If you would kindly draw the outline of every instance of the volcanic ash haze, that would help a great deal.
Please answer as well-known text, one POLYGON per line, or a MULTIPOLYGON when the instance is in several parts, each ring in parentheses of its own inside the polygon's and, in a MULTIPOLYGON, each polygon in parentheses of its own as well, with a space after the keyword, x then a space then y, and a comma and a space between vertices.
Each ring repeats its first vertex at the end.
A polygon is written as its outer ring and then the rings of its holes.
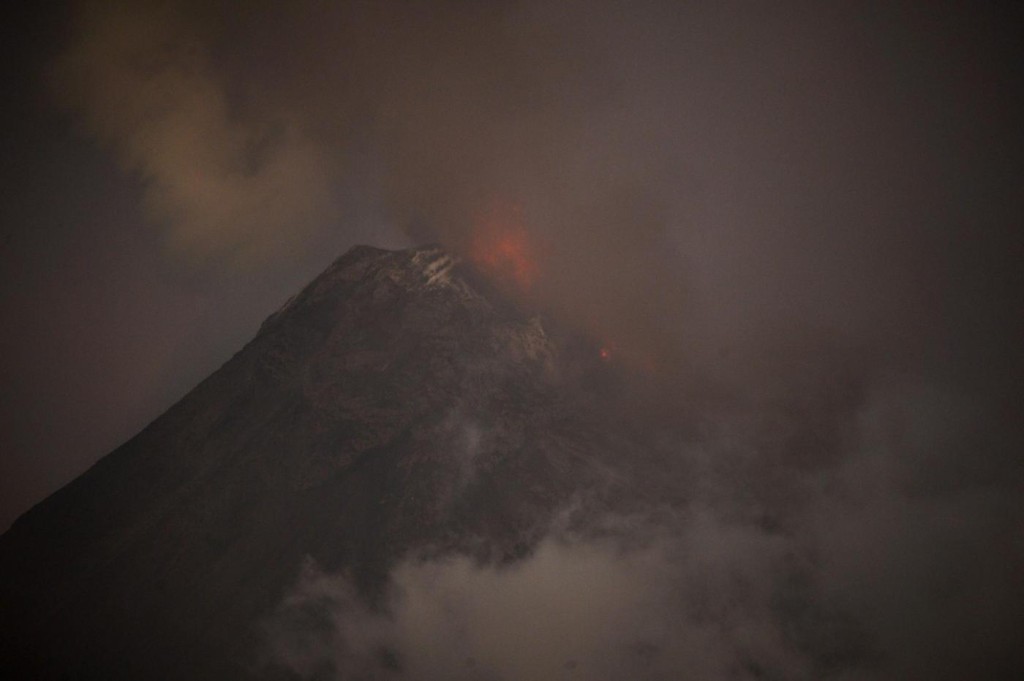
POLYGON ((393 242, 402 230, 416 243, 437 241, 467 258, 504 249, 502 268, 537 300, 627 355, 679 383, 695 383, 694 366, 743 393, 784 390, 792 372, 829 372, 834 352, 857 354, 861 362, 1009 409, 1016 401, 1020 362, 1020 239, 1018 42, 1009 38, 1020 17, 995 6, 979 9, 953 3, 931 12, 900 2, 876 11, 788 2, 772 8, 666 2, 510 3, 212 3, 80 3, 68 45, 51 70, 56 98, 142 182, 150 217, 181 262, 272 270, 356 240, 393 242))
POLYGON ((1021 659, 1012 644, 1017 608, 1019 548, 1007 541, 1020 516, 1006 488, 916 489, 894 452, 893 419, 905 419, 899 438, 929 437, 928 414, 907 414, 897 388, 871 397, 835 383, 777 405, 703 413, 704 427, 639 429, 627 409, 629 370, 601 358, 597 344, 570 328, 526 313, 475 270, 437 247, 395 251, 359 247, 346 254, 266 322, 245 348, 148 428, 22 518, 0 539, 3 663, 31 678, 587 678, 856 678, 959 677, 966 669, 985 669, 985 678, 1011 678, 1021 659), (978 549, 999 544, 1006 550, 996 557, 978 549))
MULTIPOLYGON (((174 286, 209 292, 243 279, 248 310, 275 281, 305 281, 353 243, 442 243, 442 250, 351 250, 262 328, 251 343, 152 425, 15 524, 1 541, 3 652, 52 675, 200 678, 291 677, 538 678, 1018 679, 1022 674, 1024 477, 1022 162, 1020 12, 994 3, 885 4, 574 2, 293 3, 169 0, 161 2, 76 2, 65 42, 46 71, 47 87, 81 131, 113 156, 145 214, 119 227, 134 236, 142 223, 174 286)), ((174 311, 203 296, 157 295, 150 337, 183 338, 174 311)), ((29 296, 13 318, 42 317, 16 349, 61 316, 29 296)), ((121 330, 66 322, 68 338, 118 338, 121 330)), ((220 314, 211 323, 241 339, 255 318, 220 314)), ((34 389, 57 401, 78 364, 34 389)), ((16 377, 27 352, 0 353, 16 377)), ((33 422, 16 414, 3 422, 13 431, 33 422)))

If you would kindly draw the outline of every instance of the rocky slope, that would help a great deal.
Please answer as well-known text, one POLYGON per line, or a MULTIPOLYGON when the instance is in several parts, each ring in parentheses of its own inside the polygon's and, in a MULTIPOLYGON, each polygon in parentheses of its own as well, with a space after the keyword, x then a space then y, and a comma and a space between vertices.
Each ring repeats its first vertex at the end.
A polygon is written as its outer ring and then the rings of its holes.
POLYGON ((585 341, 554 333, 541 319, 524 313, 438 247, 393 252, 359 246, 343 256, 262 326, 253 341, 160 418, 72 483, 21 517, 0 541, 0 667, 21 669, 27 678, 248 678, 275 674, 255 663, 260 642, 259 621, 278 604, 305 560, 350 573, 369 602, 379 593, 390 565, 409 553, 460 551, 490 560, 512 560, 529 552, 557 514, 567 507, 603 509, 647 503, 657 497, 665 465, 607 413, 607 392, 614 392, 614 377, 585 341))

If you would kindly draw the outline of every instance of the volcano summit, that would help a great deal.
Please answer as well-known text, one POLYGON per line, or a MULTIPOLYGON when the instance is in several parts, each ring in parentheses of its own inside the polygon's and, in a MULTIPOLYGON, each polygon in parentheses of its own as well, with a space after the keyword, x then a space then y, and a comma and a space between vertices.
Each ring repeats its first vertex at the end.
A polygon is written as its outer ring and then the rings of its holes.
MULTIPOLYGON (((507 564, 531 553, 568 507, 575 522, 612 508, 625 512, 669 494, 664 466, 606 411, 611 371, 587 342, 552 333, 539 317, 525 315, 469 268, 437 247, 391 252, 356 246, 265 322, 251 342, 156 421, 70 484, 22 516, 0 540, 1 666, 24 670, 25 678, 226 678, 289 677, 295 672, 262 658, 266 624, 308 564, 349 576, 360 601, 371 608, 382 602, 391 568, 413 555, 466 555, 484 563, 507 564)), ((396 669, 402 663, 390 653, 381 664, 396 669)))
POLYGON ((867 399, 862 383, 837 370, 812 381, 786 380, 786 393, 756 400, 745 394, 693 403, 666 396, 601 344, 503 291, 502 283, 436 247, 391 251, 361 247, 350 250, 263 324, 252 342, 143 431, 20 518, 0 539, 0 667, 8 678, 45 679, 545 681, 839 679, 967 678, 1016 679, 1022 663, 1010 636, 1020 615, 1012 600, 993 596, 1020 588, 1010 541, 1002 554, 957 554, 994 536, 1013 537, 1016 496, 977 497, 1003 510, 981 524, 963 525, 960 505, 943 507, 896 475, 892 458, 913 451, 892 424, 907 410, 883 394, 867 399), (663 411, 644 413, 656 393, 663 411))

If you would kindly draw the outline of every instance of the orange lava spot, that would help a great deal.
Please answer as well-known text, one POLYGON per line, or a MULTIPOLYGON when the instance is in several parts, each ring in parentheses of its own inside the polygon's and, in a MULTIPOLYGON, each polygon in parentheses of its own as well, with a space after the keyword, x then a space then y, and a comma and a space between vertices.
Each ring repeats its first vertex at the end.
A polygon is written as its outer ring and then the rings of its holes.
POLYGON ((602 347, 599 351, 599 356, 602 361, 610 361, 612 357, 612 353, 610 349, 606 347, 602 347))
POLYGON ((527 232, 521 223, 521 215, 519 210, 504 211, 492 210, 476 222, 470 250, 470 258, 481 268, 502 279, 510 281, 523 290, 528 290, 534 283, 539 273, 535 255, 527 232))

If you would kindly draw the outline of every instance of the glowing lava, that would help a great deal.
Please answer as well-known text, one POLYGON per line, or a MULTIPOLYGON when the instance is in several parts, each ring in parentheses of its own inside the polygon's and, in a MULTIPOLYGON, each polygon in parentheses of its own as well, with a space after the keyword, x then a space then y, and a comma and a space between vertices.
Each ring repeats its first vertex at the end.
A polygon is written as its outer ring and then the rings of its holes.
POLYGON ((535 254, 531 246, 529 235, 521 223, 521 211, 514 209, 509 211, 492 210, 477 221, 470 249, 470 257, 478 266, 501 279, 512 282, 521 290, 529 290, 537 278, 538 270, 535 254))

